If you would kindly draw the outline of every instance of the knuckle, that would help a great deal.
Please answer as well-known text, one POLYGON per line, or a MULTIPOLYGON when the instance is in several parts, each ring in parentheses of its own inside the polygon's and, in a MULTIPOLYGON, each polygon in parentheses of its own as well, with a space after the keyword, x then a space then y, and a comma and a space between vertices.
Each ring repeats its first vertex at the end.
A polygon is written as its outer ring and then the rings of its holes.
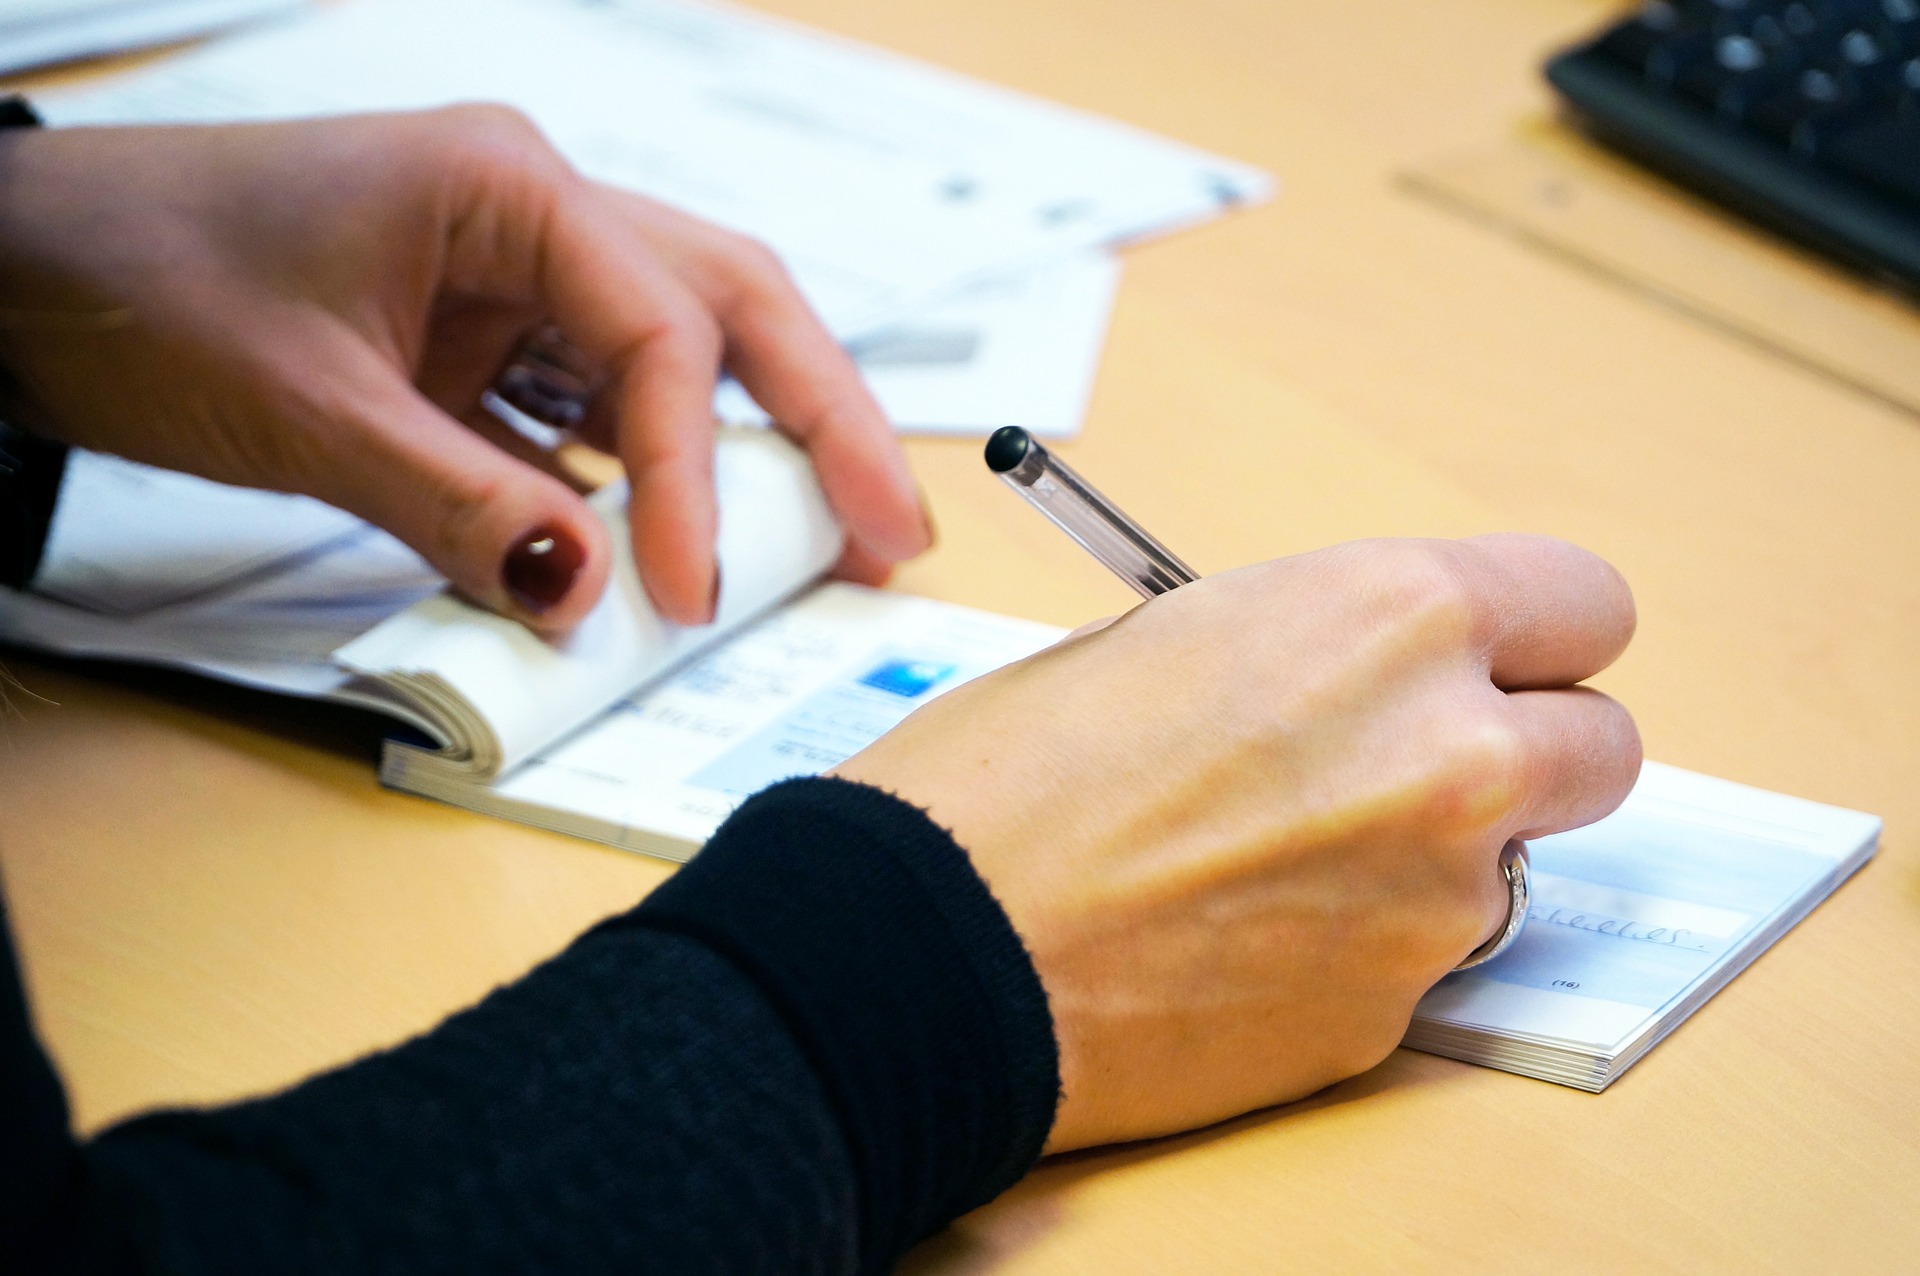
POLYGON ((777 252, 764 242, 754 237, 733 232, 725 232, 724 254, 739 274, 751 281, 767 283, 786 283, 788 275, 784 262, 777 252))
POLYGON ((518 108, 498 102, 470 102, 446 106, 433 113, 451 133, 480 138, 522 141, 532 138, 542 138, 541 132, 528 115, 518 108))
POLYGON ((1376 601, 1388 615, 1424 630, 1435 629, 1449 638, 1463 638, 1471 628, 1473 598, 1457 555, 1445 541, 1396 540, 1367 542, 1367 579, 1376 601))
MULTIPOLYGON (((473 543, 504 496, 504 480, 498 475, 464 473, 448 477, 435 495, 431 528, 431 556, 441 564, 462 565, 470 561, 473 543)), ((491 585, 491 581, 459 581, 464 588, 481 589, 491 585)))
POLYGON ((721 309, 726 310, 798 295, 784 262, 773 249, 758 239, 729 231, 720 231, 712 255, 721 309))
POLYGON ((1456 765, 1469 776, 1484 777, 1487 782, 1502 788, 1513 787, 1525 778, 1530 752, 1526 735, 1508 715, 1493 710, 1466 715, 1454 744, 1456 765))
POLYGON ((641 430, 623 450, 630 475, 638 485, 643 476, 651 481, 664 476, 674 476, 676 480, 693 474, 702 458, 695 455, 692 444, 680 435, 664 430, 641 430))
POLYGON ((654 314, 609 361, 626 377, 680 379, 715 375, 725 352, 725 333, 716 317, 700 304, 688 299, 658 297, 654 314))
POLYGON ((497 103, 462 103, 431 111, 430 145, 457 164, 483 171, 529 171, 546 174, 562 170, 566 167, 537 124, 520 109, 497 103))
POLYGON ((831 435, 857 441, 862 450, 871 453, 886 445, 886 420, 862 384, 855 378, 833 378, 823 369, 814 397, 798 409, 784 416, 781 423, 802 444, 831 435))
POLYGON ((683 361, 690 367, 698 366, 703 371, 717 362, 724 347, 724 333, 717 319, 703 308, 689 304, 674 307, 664 314, 651 339, 659 343, 663 355, 677 362, 683 361))
POLYGON ((1517 811, 1528 793, 1533 762, 1529 740, 1517 723, 1497 708, 1470 708, 1454 712, 1441 738, 1443 746, 1435 753, 1424 793, 1427 816, 1436 831, 1444 831, 1452 840, 1477 841, 1482 833, 1505 822, 1517 811))

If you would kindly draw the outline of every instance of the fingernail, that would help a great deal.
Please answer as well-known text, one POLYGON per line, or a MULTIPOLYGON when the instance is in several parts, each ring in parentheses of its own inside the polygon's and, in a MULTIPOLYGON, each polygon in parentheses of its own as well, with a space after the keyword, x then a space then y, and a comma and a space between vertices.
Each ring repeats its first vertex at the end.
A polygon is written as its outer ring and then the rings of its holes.
POLYGON ((926 546, 931 549, 937 542, 937 528, 932 514, 931 507, 924 489, 918 489, 917 495, 924 528, 926 546))
POLYGON ((719 567, 716 563, 709 606, 707 610, 707 619, 709 623, 716 618, 719 604, 721 589, 721 572, 719 567))
POLYGON ((570 590, 585 560, 585 551, 571 533, 561 527, 549 524, 540 526, 527 534, 510 549, 503 564, 502 578, 505 588, 514 601, 529 612, 541 614, 558 605, 570 590))

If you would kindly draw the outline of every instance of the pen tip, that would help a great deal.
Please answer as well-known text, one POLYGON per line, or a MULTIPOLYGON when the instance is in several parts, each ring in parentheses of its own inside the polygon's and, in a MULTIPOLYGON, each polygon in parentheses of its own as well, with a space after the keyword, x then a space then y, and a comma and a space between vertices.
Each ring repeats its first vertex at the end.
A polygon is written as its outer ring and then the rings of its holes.
POLYGON ((1031 438, 1026 430, 1017 426, 1006 426, 995 431, 990 437, 985 447, 985 461, 994 473, 1006 473, 1016 468, 1026 457, 1031 447, 1031 438))

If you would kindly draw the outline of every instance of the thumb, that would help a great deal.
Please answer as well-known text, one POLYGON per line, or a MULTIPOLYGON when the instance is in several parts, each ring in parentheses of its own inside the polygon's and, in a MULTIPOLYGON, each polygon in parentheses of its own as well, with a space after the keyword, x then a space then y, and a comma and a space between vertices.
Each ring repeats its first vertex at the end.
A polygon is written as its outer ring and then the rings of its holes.
POLYGON ((603 592, 611 566, 611 547, 605 527, 567 483, 504 451, 447 415, 392 369, 381 364, 361 377, 361 390, 346 396, 348 418, 330 432, 339 454, 323 458, 312 493, 381 527, 414 549, 472 601, 548 635, 564 634, 584 617, 603 592))

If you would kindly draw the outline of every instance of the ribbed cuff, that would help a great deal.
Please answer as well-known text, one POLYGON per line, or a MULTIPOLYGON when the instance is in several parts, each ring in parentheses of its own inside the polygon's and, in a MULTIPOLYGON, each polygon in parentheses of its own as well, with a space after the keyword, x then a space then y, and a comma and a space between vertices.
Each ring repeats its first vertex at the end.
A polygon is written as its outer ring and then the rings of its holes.
POLYGON ((694 859, 622 921, 694 937, 735 963, 764 990, 818 1070, 838 1112, 860 1178, 862 1270, 887 1271, 911 1244, 1016 1182, 1038 1158, 1052 1123, 1059 1092, 1058 1056, 1044 990, 1019 937, 960 847, 920 809, 876 789, 838 779, 802 779, 779 784, 744 803, 694 859))
MULTIPOLYGON (((29 586, 37 573, 54 516, 68 456, 66 445, 28 435, 0 423, 0 585, 20 590, 29 586)), ((7 376, 0 367, 0 402, 4 402, 7 376)))

